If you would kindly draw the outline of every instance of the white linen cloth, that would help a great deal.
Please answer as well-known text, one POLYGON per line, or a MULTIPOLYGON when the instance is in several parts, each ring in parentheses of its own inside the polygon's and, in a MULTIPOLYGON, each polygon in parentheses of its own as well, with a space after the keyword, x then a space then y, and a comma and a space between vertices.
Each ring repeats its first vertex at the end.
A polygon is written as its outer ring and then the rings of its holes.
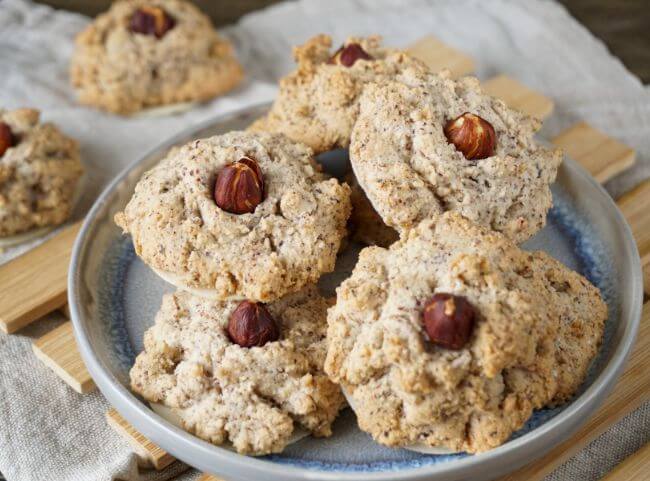
MULTIPOLYGON (((25 0, 0 1, 0 106, 7 108, 30 106, 43 110, 43 119, 56 122, 63 131, 79 140, 89 179, 79 213, 83 213, 108 180, 152 147, 191 125, 224 112, 272 99, 276 89, 273 83, 293 67, 289 48, 322 31, 333 35, 336 45, 349 35, 382 34, 389 45, 405 46, 429 33, 475 57, 478 75, 483 79, 504 72, 554 99, 557 109, 542 131, 549 138, 579 120, 585 120, 638 150, 638 166, 607 184, 611 194, 617 196, 650 175, 650 91, 560 6, 552 1, 482 0, 340 0, 287 2, 246 16, 223 32, 232 39, 249 77, 245 85, 230 94, 182 115, 153 119, 127 119, 78 106, 66 75, 74 37, 89 21, 86 17, 37 5, 25 0)), ((160 473, 139 469, 128 445, 107 426, 103 417, 109 406, 99 393, 82 396, 72 391, 32 355, 30 342, 62 320, 54 314, 10 337, 0 333, 0 471, 11 481, 53 480, 78 481, 196 479, 197 473, 177 463, 160 473)), ((650 403, 630 415, 549 476, 548 480, 595 480, 650 440, 650 403)), ((1 264, 31 246, 23 246, 0 254, 1 264)))

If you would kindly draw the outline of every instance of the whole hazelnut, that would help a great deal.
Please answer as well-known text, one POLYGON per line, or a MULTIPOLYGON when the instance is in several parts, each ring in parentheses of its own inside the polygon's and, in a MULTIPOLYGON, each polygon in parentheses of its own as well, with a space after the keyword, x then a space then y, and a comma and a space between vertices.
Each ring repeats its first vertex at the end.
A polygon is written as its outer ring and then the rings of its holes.
POLYGON ((447 122, 444 128, 444 133, 449 143, 453 143, 458 150, 469 160, 484 159, 494 155, 496 144, 496 134, 494 128, 489 122, 477 115, 467 112, 458 117, 447 122))
POLYGON ((244 157, 237 162, 225 166, 218 174, 215 182, 214 193, 214 198, 217 205, 222 209, 228 212, 236 214, 253 213, 256 208, 264 199, 264 182, 262 173, 257 162, 249 157, 244 157))
POLYGON ((159 7, 147 6, 143 6, 135 11, 131 17, 129 27, 132 32, 147 35, 153 35, 157 38, 163 37, 167 32, 175 26, 175 21, 166 11, 159 7))
POLYGON ((7 150, 14 145, 14 137, 9 125, 3 122, 0 122, 0 156, 4 155, 7 150))
POLYGON ((369 60, 374 59, 357 43, 350 43, 350 44, 340 47, 330 59, 328 63, 342 65, 346 67, 351 67, 358 59, 369 60))
POLYGON ((462 349, 471 337, 475 320, 475 310, 465 297, 446 293, 437 293, 425 305, 423 316, 425 331, 432 342, 445 348, 456 350, 462 349))
POLYGON ((247 348, 257 346, 262 346, 269 342, 278 341, 280 334, 279 329, 275 321, 263 304, 249 301, 242 301, 230 316, 227 328, 228 335, 232 342, 247 348))

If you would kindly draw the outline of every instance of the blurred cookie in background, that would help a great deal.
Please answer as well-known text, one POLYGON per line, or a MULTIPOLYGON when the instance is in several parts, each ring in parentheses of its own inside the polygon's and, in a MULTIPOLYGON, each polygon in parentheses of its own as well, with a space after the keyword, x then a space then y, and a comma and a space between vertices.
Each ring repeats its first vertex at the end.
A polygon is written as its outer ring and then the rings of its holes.
POLYGON ((41 229, 63 224, 70 216, 77 196, 83 171, 77 142, 63 134, 56 126, 50 123, 41 123, 39 110, 23 108, 10 111, 0 109, 0 248, 26 241, 43 232, 41 229))
POLYGON ((125 0, 114 3, 106 13, 100 15, 83 31, 77 36, 70 72, 72 84, 76 89, 81 103, 119 114, 130 114, 149 108, 181 103, 206 101, 230 90, 240 83, 243 77, 243 70, 234 56, 231 44, 216 32, 209 18, 192 4, 181 0, 125 0))

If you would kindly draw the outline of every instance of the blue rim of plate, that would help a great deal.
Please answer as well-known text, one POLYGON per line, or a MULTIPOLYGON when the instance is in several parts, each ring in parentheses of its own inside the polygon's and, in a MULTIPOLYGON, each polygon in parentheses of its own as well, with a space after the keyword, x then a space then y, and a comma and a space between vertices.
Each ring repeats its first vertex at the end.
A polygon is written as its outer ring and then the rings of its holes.
POLYGON ((186 129, 154 148, 132 163, 113 179, 99 196, 86 216, 73 247, 68 277, 68 299, 76 340, 83 359, 98 388, 123 417, 139 431, 176 457, 201 470, 209 472, 215 461, 231 474, 247 477, 262 475, 265 479, 283 481, 294 480, 347 480, 354 481, 391 480, 423 480, 432 476, 450 476, 454 479, 488 469, 495 469, 504 472, 510 471, 540 456, 558 442, 567 438, 596 408, 613 387, 623 368, 635 340, 640 322, 643 294, 641 263, 631 230, 613 201, 601 185, 575 161, 565 158, 563 166, 589 185, 598 193, 612 215, 612 221, 621 232, 625 249, 631 256, 632 299, 636 301, 627 317, 621 341, 607 364, 593 382, 561 412, 535 429, 490 451, 447 462, 387 471, 348 471, 314 470, 236 454, 202 440, 173 425, 155 413, 116 379, 94 352, 78 304, 78 294, 80 289, 82 258, 86 248, 84 240, 93 227, 94 220, 115 189, 144 161, 157 153, 163 152, 187 138, 191 134, 240 117, 250 112, 263 112, 271 104, 265 103, 218 116, 186 129), (568 425, 563 439, 559 440, 552 433, 561 425, 568 425), (522 459, 524 452, 531 454, 527 459, 522 459))

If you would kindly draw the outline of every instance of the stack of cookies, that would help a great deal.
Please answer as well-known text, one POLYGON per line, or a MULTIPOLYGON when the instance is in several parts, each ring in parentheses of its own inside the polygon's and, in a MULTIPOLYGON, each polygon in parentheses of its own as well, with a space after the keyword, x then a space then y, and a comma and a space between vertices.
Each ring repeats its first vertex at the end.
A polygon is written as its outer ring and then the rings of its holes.
POLYGON ((151 268, 180 289, 165 297, 154 326, 145 334, 145 352, 138 357, 131 373, 133 389, 147 399, 171 407, 188 430, 215 444, 231 443, 238 452, 256 454, 282 451, 299 427, 317 436, 331 435, 331 424, 345 402, 339 387, 328 378, 323 369, 326 353, 327 309, 332 303, 321 296, 314 284, 322 274, 333 270, 351 209, 349 187, 323 174, 309 147, 293 142, 281 134, 233 132, 224 135, 195 141, 173 151, 141 179, 129 204, 115 219, 118 225, 131 234, 136 251, 151 268))
POLYGON ((601 341, 607 309, 596 286, 544 253, 523 251, 517 246, 544 227, 561 153, 538 145, 533 137, 540 124, 483 93, 476 78, 454 79, 430 72, 423 64, 402 52, 382 47, 377 37, 349 39, 333 53, 328 36, 317 36, 295 51, 298 68, 280 82, 280 93, 269 113, 244 132, 232 132, 175 148, 141 179, 129 204, 114 219, 131 236, 138 256, 179 290, 165 296, 154 324, 145 334, 145 347, 131 371, 132 389, 149 401, 170 406, 186 429, 215 444, 230 444, 240 453, 257 455, 281 451, 300 431, 326 437, 346 398, 357 416, 359 427, 381 444, 396 447, 481 452, 503 444, 538 409, 568 401, 580 386, 601 341), (314 285, 324 273, 332 272, 352 215, 355 238, 366 243, 351 276, 338 287, 335 300, 324 299, 314 285), (348 148, 352 171, 347 175, 352 187, 324 174, 313 155, 338 148, 348 148))

